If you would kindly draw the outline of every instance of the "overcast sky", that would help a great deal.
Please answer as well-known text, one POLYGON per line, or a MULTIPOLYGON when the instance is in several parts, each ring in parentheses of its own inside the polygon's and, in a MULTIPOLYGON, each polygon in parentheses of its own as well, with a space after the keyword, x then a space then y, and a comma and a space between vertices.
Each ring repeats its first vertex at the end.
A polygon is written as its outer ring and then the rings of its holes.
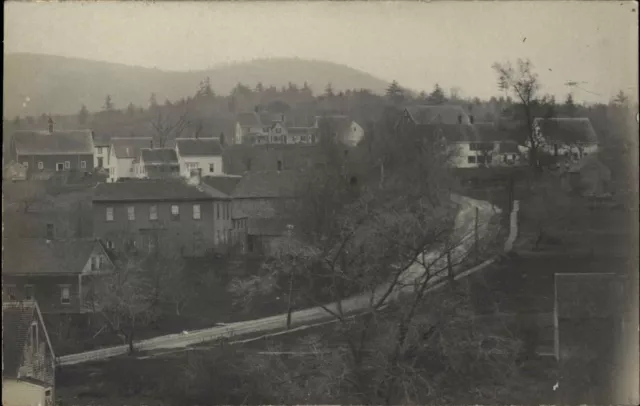
POLYGON ((108 61, 171 70, 196 70, 231 61, 242 61, 267 57, 294 57, 325 60, 345 64, 387 80, 398 80, 400 84, 418 90, 431 90, 436 81, 446 88, 459 87, 463 96, 487 97, 498 94, 492 64, 497 61, 514 60, 519 57, 531 59, 540 75, 544 91, 563 99, 569 90, 566 81, 584 82, 572 92, 577 100, 607 100, 620 89, 636 95, 638 48, 637 7, 635 2, 443 2, 427 3, 405 2, 300 3, 282 2, 212 3, 68 3, 46 4, 5 3, 5 52, 43 53, 108 61))

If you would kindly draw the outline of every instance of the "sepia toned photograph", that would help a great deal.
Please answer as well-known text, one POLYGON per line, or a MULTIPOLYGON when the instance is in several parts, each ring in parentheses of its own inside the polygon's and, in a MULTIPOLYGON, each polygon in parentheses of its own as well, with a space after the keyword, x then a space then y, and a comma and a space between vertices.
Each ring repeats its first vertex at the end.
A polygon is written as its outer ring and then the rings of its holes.
POLYGON ((407 405, 640 405, 638 214, 638 2, 630 1, 273 1, 4 1, 2 244, 2 405, 8 406, 407 405))

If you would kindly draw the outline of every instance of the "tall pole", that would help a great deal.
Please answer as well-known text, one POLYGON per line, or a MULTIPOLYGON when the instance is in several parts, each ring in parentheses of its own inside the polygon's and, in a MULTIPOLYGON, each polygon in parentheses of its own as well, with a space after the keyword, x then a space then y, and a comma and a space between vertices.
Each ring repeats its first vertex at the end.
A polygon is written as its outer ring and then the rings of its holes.
MULTIPOLYGON (((291 325, 292 311, 292 298, 294 279, 294 267, 291 263, 290 272, 289 285, 288 300, 288 304, 286 324, 286 329, 290 329, 291 325)), ((293 225, 289 224, 287 226, 287 230, 289 246, 289 250, 291 250, 291 239, 292 235, 293 225)))
POLYGON ((480 260, 479 259, 479 238, 478 229, 479 213, 479 209, 477 206, 475 209, 475 218, 474 233, 475 241, 476 261, 480 260))

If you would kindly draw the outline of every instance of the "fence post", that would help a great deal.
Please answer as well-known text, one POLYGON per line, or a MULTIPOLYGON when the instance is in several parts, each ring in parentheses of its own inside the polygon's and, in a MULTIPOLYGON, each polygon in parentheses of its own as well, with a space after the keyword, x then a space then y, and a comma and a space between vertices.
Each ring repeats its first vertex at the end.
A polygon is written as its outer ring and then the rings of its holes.
POLYGON ((479 213, 479 209, 476 205, 475 210, 475 220, 474 229, 475 245, 476 261, 479 261, 479 238, 478 229, 479 213))

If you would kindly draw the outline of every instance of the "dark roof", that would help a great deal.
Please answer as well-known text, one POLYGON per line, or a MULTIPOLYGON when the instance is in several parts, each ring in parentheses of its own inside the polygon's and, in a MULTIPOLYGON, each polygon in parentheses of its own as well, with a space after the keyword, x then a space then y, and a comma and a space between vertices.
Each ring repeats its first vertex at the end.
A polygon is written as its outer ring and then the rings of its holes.
POLYGON ((564 319, 569 318, 576 319, 609 317, 619 315, 620 311, 618 299, 623 298, 622 286, 618 276, 611 273, 600 273, 596 274, 580 273, 570 274, 556 274, 555 283, 558 317, 564 319))
POLYGON ((194 139, 175 139, 180 156, 218 156, 222 154, 222 147, 218 138, 202 138, 198 139, 192 138, 194 139))
POLYGON ((95 135, 93 139, 94 143, 94 146, 101 146, 99 147, 109 146, 111 142, 110 138, 109 138, 104 135, 98 135, 100 136, 95 135))
POLYGON ((266 198, 289 197, 295 197, 296 185, 300 172, 295 170, 286 170, 284 171, 265 171, 248 173, 244 175, 232 194, 232 198, 266 198))
POLYGON ((54 131, 52 134, 47 131, 18 131, 14 133, 13 140, 17 154, 22 155, 56 155, 79 154, 93 154, 94 150, 94 145, 91 130, 71 130, 69 131, 54 131))
POLYGON ((19 302, 3 302, 2 307, 2 312, 3 334, 2 340, 3 352, 3 377, 13 378, 17 378, 22 361, 23 354, 28 332, 31 324, 37 314, 35 301, 21 301, 19 302))
POLYGON ((171 148, 156 148, 152 149, 146 148, 141 148, 140 151, 142 160, 144 161, 145 165, 152 164, 178 164, 178 160, 176 151, 171 148))
POLYGON ((5 253, 9 251, 10 255, 3 255, 3 273, 12 274, 56 274, 81 273, 96 245, 101 243, 93 239, 79 239, 49 240, 38 238, 9 238, 4 241, 5 253))
POLYGON ((218 190, 223 193, 227 195, 231 195, 242 178, 241 176, 235 175, 229 175, 225 176, 212 176, 202 177, 202 182, 211 187, 218 190))
POLYGON ((597 143, 598 141, 595 131, 588 118, 536 118, 533 124, 540 129, 547 142, 553 142, 551 141, 570 143, 597 143))
POLYGON ((278 236, 282 235, 286 232, 287 228, 287 220, 280 218, 249 218, 247 226, 247 235, 264 236, 278 236))
POLYGON ((476 142, 480 140, 474 127, 470 125, 448 124, 421 124, 419 125, 412 126, 404 130, 409 132, 409 135, 416 137, 429 137, 442 136, 446 141, 451 143, 460 142, 476 142))
POLYGON ((258 127, 262 126, 262 123, 260 117, 257 113, 253 112, 248 112, 250 113, 242 113, 238 114, 237 120, 240 125, 241 126, 245 126, 258 127))
POLYGON ((97 185, 93 199, 94 202, 113 202, 136 201, 179 201, 210 200, 215 197, 196 186, 188 185, 184 180, 178 179, 159 179, 157 180, 148 180, 132 181, 109 183, 101 183, 97 185))
POLYGON ((111 144, 113 147, 114 153, 117 158, 135 158, 139 155, 140 149, 145 148, 150 148, 152 144, 152 137, 123 138, 111 138, 111 144))
POLYGON ((452 124, 459 124, 458 117, 462 115, 462 124, 471 124, 468 116, 464 109, 460 106, 454 105, 419 105, 417 106, 410 106, 406 107, 406 110, 410 115, 416 124, 433 124, 437 123, 454 125, 452 124))
POLYGON ((506 141, 510 141, 514 140, 512 132, 508 131, 503 127, 496 126, 494 123, 475 123, 474 126, 478 134, 479 139, 486 142, 490 141, 499 142, 506 141))
POLYGON ((499 143, 499 153, 520 153, 520 151, 518 147, 518 144, 514 141, 504 141, 499 143))

